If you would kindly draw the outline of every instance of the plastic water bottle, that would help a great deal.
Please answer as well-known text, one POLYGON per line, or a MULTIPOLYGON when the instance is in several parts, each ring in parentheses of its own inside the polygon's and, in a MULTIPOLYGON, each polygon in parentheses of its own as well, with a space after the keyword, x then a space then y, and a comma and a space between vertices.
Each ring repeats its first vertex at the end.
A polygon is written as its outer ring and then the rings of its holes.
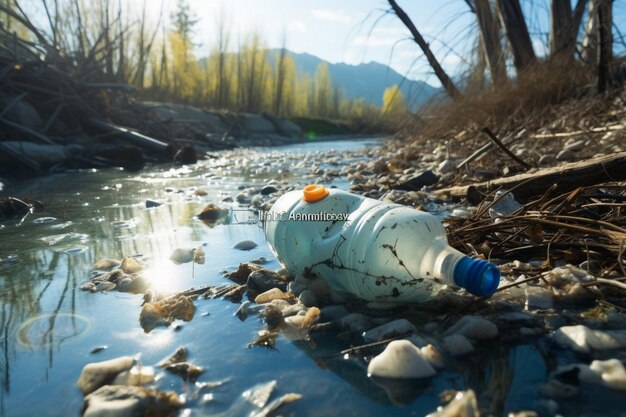
POLYGON ((406 206, 382 202, 336 189, 328 189, 319 185, 309 185, 302 190, 289 192, 280 197, 263 217, 266 237, 279 262, 290 271, 310 277, 318 276, 327 281, 335 298, 357 297, 364 300, 376 302, 423 302, 435 296, 445 284, 460 287, 477 296, 491 296, 499 285, 500 273, 496 266, 484 260, 470 258, 448 245, 445 230, 439 220, 432 215, 406 206))

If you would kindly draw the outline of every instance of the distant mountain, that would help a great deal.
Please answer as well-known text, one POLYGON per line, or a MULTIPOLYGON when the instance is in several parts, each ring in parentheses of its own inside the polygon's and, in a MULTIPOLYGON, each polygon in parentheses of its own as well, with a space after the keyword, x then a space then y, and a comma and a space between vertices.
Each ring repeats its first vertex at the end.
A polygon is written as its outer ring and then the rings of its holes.
MULTIPOLYGON (((356 99, 363 98, 367 102, 382 106, 382 98, 385 89, 395 84, 399 85, 407 103, 413 109, 418 108, 442 90, 432 86, 425 82, 406 79, 399 73, 386 65, 375 62, 364 63, 356 65, 341 63, 333 64, 307 53, 295 53, 288 50, 288 54, 294 59, 298 74, 305 74, 313 77, 320 63, 328 63, 329 73, 333 83, 340 86, 343 90, 346 98, 356 99)), ((271 49, 269 54, 270 60, 274 59, 279 50, 271 49)))

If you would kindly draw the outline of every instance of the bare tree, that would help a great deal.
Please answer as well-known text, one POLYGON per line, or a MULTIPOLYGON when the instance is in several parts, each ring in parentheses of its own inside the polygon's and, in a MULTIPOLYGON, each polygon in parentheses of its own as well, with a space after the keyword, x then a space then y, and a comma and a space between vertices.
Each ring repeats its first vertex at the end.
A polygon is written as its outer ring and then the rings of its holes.
POLYGON ((468 0, 471 9, 475 11, 480 32, 481 43, 492 80, 494 84, 499 84, 507 80, 504 62, 504 57, 500 42, 500 28, 498 19, 492 13, 491 6, 489 0, 475 0, 474 5, 468 0))
POLYGON ((387 0, 394 12, 411 33, 415 42, 417 43, 424 53, 430 65, 433 69, 436 75, 445 89, 449 96, 455 99, 461 96, 461 94, 451 79, 444 70, 430 49, 429 45, 424 39, 404 10, 397 4, 395 0, 387 0))
POLYGON ((278 55, 278 61, 275 60, 275 72, 276 76, 274 84, 274 97, 272 109, 274 115, 279 115, 282 109, 281 107, 284 87, 285 87, 286 77, 285 71, 286 45, 286 36, 283 32, 282 46, 278 55))
POLYGON ((531 64, 535 62, 536 58, 526 23, 522 11, 519 0, 498 0, 498 10, 499 16, 502 26, 505 30, 512 51, 514 64, 518 73, 522 71, 531 64))
POLYGON ((596 6, 598 23, 598 34, 597 38, 599 42, 597 57, 597 87, 599 92, 603 92, 607 90, 612 80, 611 73, 612 51, 613 47, 612 36, 612 0, 591 0, 596 2, 596 6))
POLYGON ((585 8, 587 4, 588 0, 578 0, 574 9, 572 11, 571 0, 551 0, 550 40, 550 53, 552 57, 558 56, 565 56, 571 59, 575 50, 578 32, 580 27, 585 8))

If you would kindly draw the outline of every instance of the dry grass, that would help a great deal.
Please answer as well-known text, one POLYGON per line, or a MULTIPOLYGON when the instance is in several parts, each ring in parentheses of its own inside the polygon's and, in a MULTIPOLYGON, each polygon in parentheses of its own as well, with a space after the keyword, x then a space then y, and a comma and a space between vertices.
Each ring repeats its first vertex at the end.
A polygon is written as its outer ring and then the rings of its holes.
POLYGON ((517 80, 461 99, 451 103, 446 103, 431 107, 428 111, 427 119, 429 120, 424 126, 421 133, 426 136, 457 133, 466 129, 480 129, 491 126, 497 126, 499 130, 506 130, 531 120, 541 121, 545 109, 570 99, 579 99, 586 96, 591 96, 593 91, 593 76, 587 69, 573 61, 552 61, 538 63, 528 70, 517 80))

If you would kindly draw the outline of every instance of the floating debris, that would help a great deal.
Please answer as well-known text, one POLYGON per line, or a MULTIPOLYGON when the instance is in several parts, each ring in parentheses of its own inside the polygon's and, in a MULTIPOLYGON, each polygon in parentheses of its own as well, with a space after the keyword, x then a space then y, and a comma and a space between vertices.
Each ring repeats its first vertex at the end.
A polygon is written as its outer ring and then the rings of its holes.
POLYGON ((276 350, 275 345, 276 347, 276 339, 278 335, 278 332, 274 332, 266 330, 259 331, 259 337, 254 341, 248 344, 246 348, 258 347, 262 347, 273 350, 276 350))
POLYGON ((158 366, 164 368, 168 366, 173 364, 187 361, 187 352, 186 348, 182 347, 179 347, 174 354, 169 357, 166 359, 158 363, 158 366))
POLYGON ((152 331, 155 327, 162 326, 169 326, 176 318, 185 321, 191 321, 195 313, 195 307, 191 299, 184 295, 180 294, 178 295, 157 301, 149 302, 143 305, 140 315, 140 324, 146 333, 152 331))
POLYGON ((204 372, 204 368, 196 366, 189 362, 178 362, 180 363, 175 363, 165 366, 165 370, 172 373, 180 376, 186 381, 195 382, 200 375, 204 372))

